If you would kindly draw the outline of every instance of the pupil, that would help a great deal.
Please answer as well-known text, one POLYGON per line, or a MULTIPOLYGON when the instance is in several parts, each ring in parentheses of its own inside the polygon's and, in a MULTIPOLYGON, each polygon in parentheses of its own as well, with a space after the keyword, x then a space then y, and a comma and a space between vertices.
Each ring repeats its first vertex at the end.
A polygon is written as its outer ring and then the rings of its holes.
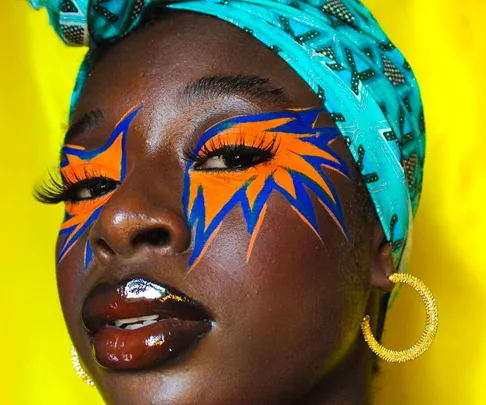
POLYGON ((261 157, 255 156, 251 154, 240 154, 236 155, 231 155, 227 156, 224 160, 224 163, 229 167, 249 167, 254 165, 259 162, 260 159, 261 161, 261 157))
POLYGON ((90 191, 93 196, 99 196, 105 194, 109 191, 111 191, 112 187, 111 183, 105 180, 100 180, 92 187, 91 187, 90 191))

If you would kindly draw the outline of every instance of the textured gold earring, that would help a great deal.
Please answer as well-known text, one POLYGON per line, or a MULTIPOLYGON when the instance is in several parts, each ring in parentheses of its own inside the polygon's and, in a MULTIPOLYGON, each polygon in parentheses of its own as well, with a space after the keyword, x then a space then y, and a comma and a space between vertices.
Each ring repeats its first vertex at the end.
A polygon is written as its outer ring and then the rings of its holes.
POLYGON ((86 383, 91 386, 95 385, 93 380, 91 379, 82 366, 79 359, 79 356, 74 346, 72 346, 71 356, 72 362, 76 372, 81 379, 86 383))
POLYGON ((370 325, 370 317, 367 315, 362 322, 361 327, 364 337, 370 348, 377 356, 386 361, 391 362, 402 363, 414 360, 428 350, 432 343, 436 335, 438 327, 438 309, 434 298, 432 294, 425 284, 415 277, 408 274, 394 273, 388 279, 393 283, 403 283, 409 285, 417 291, 423 299, 426 309, 426 324, 424 332, 417 343, 407 350, 399 351, 389 350, 380 344, 373 335, 370 325))

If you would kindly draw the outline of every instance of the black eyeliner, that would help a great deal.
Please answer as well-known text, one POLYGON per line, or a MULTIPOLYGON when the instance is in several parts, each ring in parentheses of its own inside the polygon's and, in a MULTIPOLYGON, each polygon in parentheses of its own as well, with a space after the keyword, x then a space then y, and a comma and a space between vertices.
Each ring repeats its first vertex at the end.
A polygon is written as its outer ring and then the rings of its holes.
POLYGON ((84 177, 82 178, 75 174, 73 175, 74 179, 69 179, 65 178, 59 173, 54 174, 52 171, 48 171, 48 178, 40 184, 35 187, 33 193, 34 198, 41 203, 46 204, 54 204, 70 202, 74 203, 89 199, 80 199, 76 198, 76 194, 80 189, 92 187, 102 182, 108 183, 119 184, 118 182, 103 175, 103 174, 85 169, 84 177))
POLYGON ((244 133, 241 133, 237 143, 231 143, 225 144, 223 139, 216 145, 215 139, 218 135, 209 140, 201 147, 197 153, 193 150, 184 149, 183 153, 186 161, 194 162, 195 166, 203 163, 209 158, 225 154, 225 153, 248 152, 253 151, 257 155, 259 151, 270 155, 273 157, 278 151, 280 144, 278 136, 274 136, 271 141, 265 146, 266 137, 263 133, 260 138, 256 138, 251 145, 247 145, 245 141, 245 137, 244 133))

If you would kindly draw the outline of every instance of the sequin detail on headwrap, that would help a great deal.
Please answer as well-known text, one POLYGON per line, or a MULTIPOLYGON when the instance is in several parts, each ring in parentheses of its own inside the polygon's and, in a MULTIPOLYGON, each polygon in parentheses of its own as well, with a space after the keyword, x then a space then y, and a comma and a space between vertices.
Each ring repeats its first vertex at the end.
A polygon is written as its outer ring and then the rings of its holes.
MULTIPOLYGON (((399 271, 405 271, 407 261, 405 256, 409 249, 411 222, 418 205, 421 189, 425 147, 425 125, 419 88, 409 65, 401 53, 390 41, 366 7, 357 0, 249 0, 243 1, 221 0, 176 1, 167 7, 211 15, 235 25, 253 36, 276 53, 293 68, 318 96, 337 124, 367 185, 386 236, 394 250, 395 263, 399 271)), ((72 45, 82 43, 93 47, 102 43, 113 42, 127 34, 136 26, 145 9, 158 0, 87 0, 51 1, 30 0, 35 7, 43 6, 48 9, 52 25, 64 41, 72 45)), ((85 63, 81 69, 73 99, 74 106, 87 76, 85 63)))

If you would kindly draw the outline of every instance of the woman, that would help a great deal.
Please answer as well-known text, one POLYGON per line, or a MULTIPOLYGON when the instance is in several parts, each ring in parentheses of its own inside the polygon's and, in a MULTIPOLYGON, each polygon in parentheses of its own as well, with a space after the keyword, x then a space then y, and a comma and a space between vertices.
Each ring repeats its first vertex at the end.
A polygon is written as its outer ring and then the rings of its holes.
POLYGON ((60 177, 37 190, 37 198, 46 203, 64 202, 66 210, 57 245, 59 291, 66 321, 75 347, 73 357, 80 376, 96 385, 107 404, 369 404, 376 354, 388 361, 407 362, 426 351, 437 329, 437 312, 431 295, 419 281, 402 273, 406 268, 412 218, 419 202, 424 154, 424 120, 418 87, 409 65, 387 38, 365 7, 357 1, 201 1, 169 3, 160 1, 85 1, 32 1, 34 6, 47 6, 54 28, 68 44, 91 46, 81 70, 73 97, 71 123, 61 152, 60 177), (421 341, 408 351, 394 352, 380 346, 379 341, 392 291, 397 282, 409 283, 425 296, 429 319, 421 341))

